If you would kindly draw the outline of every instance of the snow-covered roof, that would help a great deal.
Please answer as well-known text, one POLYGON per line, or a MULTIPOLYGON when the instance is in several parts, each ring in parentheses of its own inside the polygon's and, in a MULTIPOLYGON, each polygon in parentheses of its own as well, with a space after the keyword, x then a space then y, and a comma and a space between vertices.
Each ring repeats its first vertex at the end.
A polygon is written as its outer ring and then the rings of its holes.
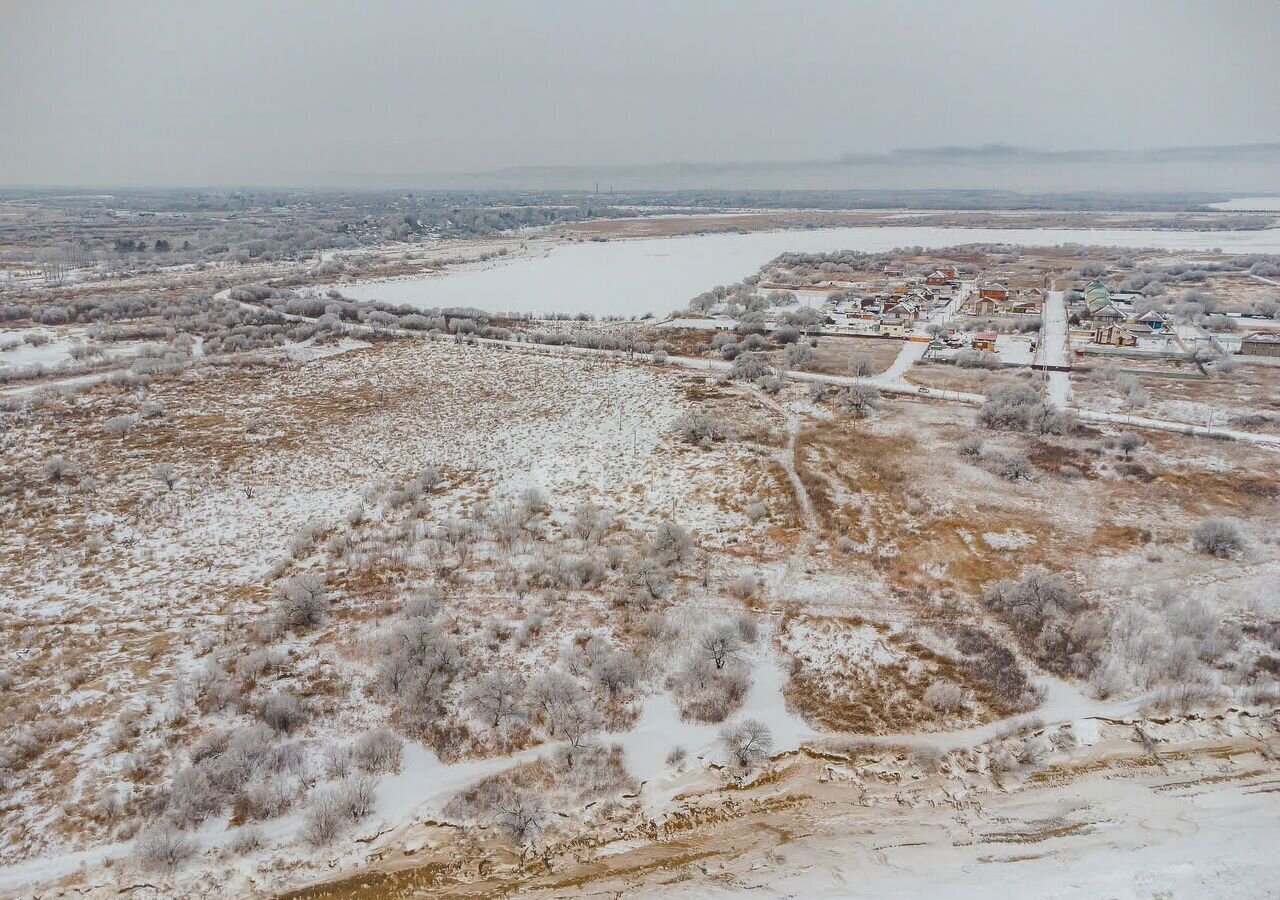
POLYGON ((1253 332, 1242 337, 1242 342, 1259 343, 1280 343, 1280 333, 1268 332, 1253 332))

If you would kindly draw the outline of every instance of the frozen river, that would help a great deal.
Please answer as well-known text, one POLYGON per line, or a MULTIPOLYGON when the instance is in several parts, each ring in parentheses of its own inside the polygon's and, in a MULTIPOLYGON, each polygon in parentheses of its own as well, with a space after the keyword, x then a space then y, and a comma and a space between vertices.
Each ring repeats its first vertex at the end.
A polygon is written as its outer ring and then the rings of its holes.
POLYGON ((1280 230, 1219 232, 1126 230, 941 228, 902 226, 780 231, 562 244, 542 254, 449 274, 339 286, 346 296, 358 299, 375 299, 424 307, 474 307, 491 312, 562 313, 635 316, 650 312, 661 316, 683 306, 694 296, 718 284, 729 284, 753 273, 772 258, 785 251, 820 252, 851 250, 878 252, 906 246, 944 247, 970 243, 1004 243, 1039 246, 1069 243, 1195 251, 1217 248, 1233 253, 1280 253, 1280 230))
POLYGON ((1268 196, 1264 197, 1242 197, 1208 205, 1212 208, 1225 211, 1280 211, 1280 196, 1268 196))

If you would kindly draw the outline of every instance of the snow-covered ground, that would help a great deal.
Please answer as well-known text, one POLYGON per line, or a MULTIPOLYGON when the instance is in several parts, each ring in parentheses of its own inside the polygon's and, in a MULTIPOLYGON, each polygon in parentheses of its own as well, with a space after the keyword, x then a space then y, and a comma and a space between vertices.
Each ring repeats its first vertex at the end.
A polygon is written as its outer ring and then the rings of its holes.
POLYGON ((748 896, 834 900, 943 897, 964 900, 1023 897, 1044 900, 1156 900, 1260 900, 1279 896, 1280 867, 1273 849, 1280 840, 1280 817, 1274 816, 1274 795, 1254 784, 1207 786, 1190 799, 1181 792, 1159 792, 1125 781, 1096 779, 1040 799, 1040 807, 1009 802, 1008 819, 983 823, 994 838, 977 844, 937 839, 946 829, 941 822, 910 827, 892 812, 866 816, 865 831, 831 826, 846 839, 805 838, 781 848, 772 862, 747 860, 733 878, 700 878, 666 886, 661 896, 686 900, 748 896))

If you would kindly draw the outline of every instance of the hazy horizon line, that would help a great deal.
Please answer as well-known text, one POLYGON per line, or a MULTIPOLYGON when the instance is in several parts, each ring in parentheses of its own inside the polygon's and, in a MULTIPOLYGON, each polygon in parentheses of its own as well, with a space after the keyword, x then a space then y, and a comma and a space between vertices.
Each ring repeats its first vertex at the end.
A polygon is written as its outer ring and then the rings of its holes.
MULTIPOLYGON (((851 152, 829 157, 750 160, 671 160, 643 163, 527 164, 482 169, 427 172, 313 172, 292 183, 265 181, 187 183, 133 182, 17 182, 0 184, 0 190, 234 190, 238 189, 340 191, 346 190, 503 191, 558 191, 591 194, 591 189, 567 184, 517 187, 458 185, 459 180, 562 176, 574 181, 596 176, 722 176, 737 173, 754 175, 881 166, 904 167, 946 164, 964 166, 1035 164, 1054 165, 1196 163, 1238 161, 1280 163, 1280 142, 1158 146, 1136 149, 1102 148, 1050 149, 995 142, 976 145, 944 145, 895 148, 884 152, 851 152)), ((1095 188, 1034 189, 957 184, 946 186, 866 186, 848 187, 687 185, 664 187, 627 187, 622 190, 639 193, 672 193, 702 190, 719 192, 775 190, 805 192, 840 192, 969 191, 979 193, 1052 194, 1157 194, 1180 193, 1220 194, 1225 191, 1199 188, 1095 188)), ((1260 194, 1276 193, 1278 189, 1258 188, 1260 194)))

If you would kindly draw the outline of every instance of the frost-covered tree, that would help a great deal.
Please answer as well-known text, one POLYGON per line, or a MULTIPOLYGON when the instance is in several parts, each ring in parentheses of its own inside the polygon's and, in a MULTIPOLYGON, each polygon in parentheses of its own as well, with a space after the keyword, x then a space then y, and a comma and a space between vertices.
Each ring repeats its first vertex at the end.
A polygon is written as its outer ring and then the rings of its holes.
POLYGON ((647 550, 648 556, 667 565, 675 565, 687 560, 693 552, 693 539, 688 530, 673 522, 663 522, 656 527, 650 539, 647 550))
POLYGON ((756 719, 746 719, 740 723, 724 727, 721 732, 721 740, 728 752, 744 769, 768 760, 772 752, 773 744, 772 733, 766 724, 756 719))
POLYGON ((742 646, 740 637, 736 629, 730 624, 725 624, 713 628, 703 633, 698 642, 703 655, 713 663, 716 669, 723 669, 727 663, 741 652, 742 646))
POLYGON ((504 721, 518 717, 522 714, 521 702, 524 686, 516 674, 504 672, 491 672, 469 686, 464 695, 466 702, 477 714, 496 728, 504 721))

